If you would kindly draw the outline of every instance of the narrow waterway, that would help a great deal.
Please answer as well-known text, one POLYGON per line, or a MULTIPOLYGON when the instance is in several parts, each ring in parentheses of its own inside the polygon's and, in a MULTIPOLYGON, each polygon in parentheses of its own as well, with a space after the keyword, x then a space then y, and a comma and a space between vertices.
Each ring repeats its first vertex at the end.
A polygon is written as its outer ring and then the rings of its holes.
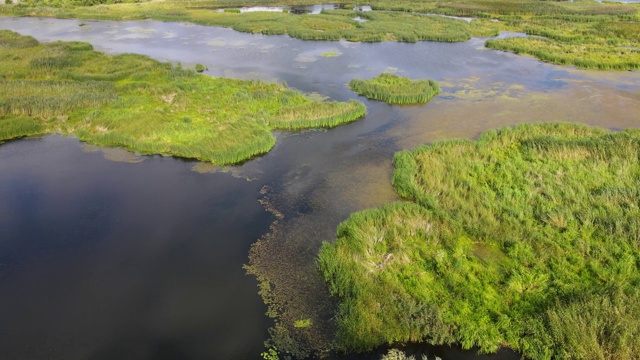
MULTIPOLYGON (((0 347, 3 359, 256 359, 270 335, 282 340, 282 329, 296 319, 313 319, 313 326, 289 334, 301 354, 324 350, 332 336, 331 318, 334 307, 315 268, 314 258, 322 241, 332 241, 337 224, 353 212, 397 200, 390 183, 393 153, 437 140, 458 137, 472 138, 485 130, 526 122, 572 121, 614 129, 640 127, 640 72, 587 71, 541 63, 535 59, 484 49, 484 38, 461 43, 394 43, 306 42, 284 36, 250 35, 226 29, 156 21, 110 22, 28 18, 0 18, 0 29, 11 29, 44 41, 75 40, 91 42, 97 50, 113 53, 136 52, 189 67, 200 62, 208 67, 207 75, 285 82, 293 88, 339 100, 356 98, 366 103, 369 114, 362 120, 332 129, 277 134, 277 146, 267 155, 221 172, 210 166, 160 156, 138 157, 123 152, 97 151, 71 138, 55 136, 9 142, 0 146, 0 289, 0 347), (345 85, 352 78, 371 78, 386 70, 414 78, 431 78, 440 82, 444 93, 427 104, 418 106, 391 106, 357 97, 345 85), (244 264, 271 283, 282 326, 269 334, 266 329, 273 325, 260 298, 256 278, 245 275, 244 264), (339 53, 337 57, 322 57, 327 52, 339 53)), ((461 358, 462 354, 443 348, 428 350, 445 358, 461 358)), ((503 354, 489 358, 514 357, 503 354)))

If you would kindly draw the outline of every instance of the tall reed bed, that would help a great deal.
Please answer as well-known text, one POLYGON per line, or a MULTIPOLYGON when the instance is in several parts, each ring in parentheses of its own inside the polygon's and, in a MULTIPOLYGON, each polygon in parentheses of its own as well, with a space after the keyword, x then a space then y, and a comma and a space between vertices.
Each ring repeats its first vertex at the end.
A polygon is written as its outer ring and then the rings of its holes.
POLYGON ((611 359, 634 358, 640 350, 640 233, 640 130, 613 133, 600 129, 570 124, 533 124, 483 133, 477 141, 453 140, 398 153, 395 158, 394 188, 407 200, 356 213, 338 227, 336 241, 322 246, 317 262, 332 293, 340 299, 336 341, 340 349, 362 351, 387 343, 425 341, 436 344, 460 343, 466 349, 477 347, 486 354, 507 346, 532 359, 564 359, 587 358, 611 359))
POLYGON ((275 141, 270 129, 299 129, 336 126, 363 117, 366 111, 363 104, 354 101, 346 103, 314 100, 280 84, 215 78, 197 74, 193 70, 158 62, 145 56, 130 54, 111 56, 95 52, 89 44, 56 42, 40 44, 32 38, 9 31, 0 31, 0 80, 3 90, 0 94, 0 140, 42 133, 55 132, 77 136, 81 140, 100 145, 122 147, 144 154, 163 154, 214 162, 221 165, 237 163, 267 152, 274 146, 275 141))
POLYGON ((541 60, 559 64, 579 66, 583 68, 594 69, 631 70, 636 69, 640 69, 640 48, 587 43, 571 44, 561 43, 546 39, 532 38, 509 38, 505 39, 488 40, 486 43, 487 48, 513 52, 517 54, 526 54, 534 56, 541 60))
POLYGON ((268 121, 268 127, 275 129, 294 130, 308 128, 312 124, 317 124, 313 127, 323 127, 328 128, 354 121, 366 115, 366 107, 362 103, 352 100, 347 103, 335 102, 310 102, 306 105, 292 108, 284 108, 276 113, 272 119, 268 121))
POLYGON ((412 80, 408 78, 387 73, 383 73, 378 76, 369 80, 354 79, 349 82, 349 87, 358 94, 368 98, 385 102, 391 104, 411 104, 426 103, 440 92, 439 84, 433 80, 412 80))
POLYGON ((29 136, 39 135, 45 133, 45 128, 41 122, 32 118, 20 116, 11 115, 0 117, 0 143, 3 141, 29 136))

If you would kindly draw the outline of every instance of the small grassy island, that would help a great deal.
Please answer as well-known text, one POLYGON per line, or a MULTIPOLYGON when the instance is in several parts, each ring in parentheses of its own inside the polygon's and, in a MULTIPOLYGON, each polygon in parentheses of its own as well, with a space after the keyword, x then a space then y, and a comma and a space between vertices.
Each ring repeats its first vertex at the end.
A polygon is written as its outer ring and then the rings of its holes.
POLYGON ((298 129, 334 126, 363 117, 367 109, 359 102, 326 102, 313 100, 280 84, 257 81, 246 81, 209 77, 171 64, 158 62, 145 56, 130 54, 111 56, 95 52, 89 43, 69 42, 39 43, 36 39, 3 29, 0 33, 0 141, 26 136, 47 133, 59 133, 77 136, 81 140, 97 145, 122 147, 144 154, 164 154, 213 162, 219 165, 237 163, 270 150, 275 142, 271 129, 298 129))
POLYGON ((349 82, 349 87, 357 93, 370 99, 378 100, 390 104, 413 104, 426 103, 441 91, 437 82, 433 80, 412 80, 406 77, 402 77, 388 73, 383 73, 378 76, 369 80, 354 79, 349 82))
POLYGON ((436 344, 460 343, 466 349, 477 345, 482 352, 493 352, 502 347, 509 347, 532 359, 634 359, 640 351, 640 131, 609 132, 601 129, 569 124, 537 124, 486 132, 477 141, 453 140, 398 153, 395 158, 394 187, 407 201, 356 213, 338 227, 336 242, 324 244, 320 252, 318 264, 333 294, 341 298, 336 343, 342 350, 363 351, 385 343, 424 341, 436 344))

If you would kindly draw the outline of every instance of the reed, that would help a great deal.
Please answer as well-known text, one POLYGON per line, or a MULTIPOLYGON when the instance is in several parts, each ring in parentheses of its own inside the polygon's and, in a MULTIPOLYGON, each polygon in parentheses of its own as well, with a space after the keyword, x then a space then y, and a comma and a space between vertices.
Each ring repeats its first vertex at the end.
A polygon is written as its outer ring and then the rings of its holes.
POLYGON ((433 80, 412 80, 408 78, 387 73, 383 73, 378 76, 369 80, 354 79, 349 82, 349 87, 358 94, 368 98, 385 102, 389 104, 411 104, 426 103, 440 92, 440 88, 437 82, 433 80))
POLYGON ((332 293, 339 298, 337 346, 344 351, 362 351, 384 344, 424 341, 436 344, 460 344, 467 349, 477 346, 483 353, 491 353, 504 346, 520 352, 525 358, 548 359, 598 358, 603 359, 634 358, 640 349, 640 247, 640 208, 637 201, 640 196, 640 130, 611 133, 601 129, 571 124, 528 124, 484 133, 477 141, 453 140, 398 153, 395 158, 394 187, 406 201, 356 213, 338 227, 336 242, 323 244, 318 257, 318 265, 332 293))
POLYGON ((337 102, 310 102, 306 105, 293 108, 284 108, 276 113, 272 119, 268 121, 268 125, 273 129, 293 130, 309 128, 311 124, 316 124, 312 127, 317 127, 330 128, 342 124, 354 121, 366 115, 366 107, 360 102, 352 100, 347 103, 337 102))
POLYGON ((513 52, 517 54, 526 54, 534 56, 541 60, 558 64, 569 65, 573 65, 584 68, 593 69, 627 70, 640 69, 640 48, 619 46, 604 45, 589 43, 568 44, 556 42, 547 39, 531 38, 510 38, 504 39, 489 40, 485 43, 488 48, 513 52))
MULTIPOLYGON (((95 1, 30 0, 17 5, 0 7, 0 15, 35 16, 108 20, 128 20, 155 19, 165 21, 187 21, 204 25, 230 27, 238 31, 271 35, 287 35, 304 40, 344 40, 365 42, 394 41, 410 42, 425 41, 456 42, 469 40, 471 36, 489 37, 497 35, 500 30, 516 31, 544 37, 550 41, 525 43, 521 40, 498 40, 487 43, 492 48, 535 56, 544 61, 588 68, 609 69, 635 69, 639 64, 633 55, 640 47, 638 5, 581 1, 570 2, 525 0, 500 0, 496 1, 476 0, 461 1, 374 0, 367 2, 376 11, 358 12, 351 6, 344 6, 337 10, 327 10, 319 15, 296 15, 288 13, 239 13, 238 7, 257 5, 281 5, 281 1, 269 0, 244 1, 238 0, 152 1, 141 3, 119 3, 95 1), (434 14, 476 17, 472 23, 433 16, 423 14, 434 14), (368 19, 362 23, 353 19, 357 16, 368 19), (86 3, 99 4, 94 6, 78 6, 86 3), (224 8, 223 12, 211 11, 224 8)), ((312 0, 291 0, 287 5, 310 5, 312 0)), ((49 66, 65 66, 64 61, 57 59, 48 59, 49 66)))
POLYGON ((10 115, 6 116, 0 117, 0 143, 4 141, 23 137, 43 134, 45 132, 45 128, 42 123, 32 118, 21 116, 10 115))
POLYGON ((0 82, 3 90, 0 94, 0 140, 53 132, 77 136, 80 140, 99 145, 123 147, 142 154, 162 154, 209 161, 221 165, 238 163, 269 151, 276 143, 270 129, 300 129, 335 126, 363 117, 366 111, 363 104, 353 101, 346 103, 315 100, 279 84, 208 77, 182 67, 156 61, 145 56, 130 54, 111 56, 95 52, 89 44, 56 42, 40 44, 32 38, 9 31, 0 31, 0 82))
MULTIPOLYGON (((170 2, 159 2, 69 7, 47 7, 38 2, 25 2, 20 6, 0 7, 0 14, 23 16, 39 16, 107 20, 120 20, 155 19, 165 21, 188 21, 203 25, 230 27, 238 31, 270 35, 277 34, 285 34, 304 40, 324 40, 377 41, 390 40, 411 42, 422 41, 435 41, 456 42, 469 40, 470 36, 469 24, 463 21, 395 12, 358 12, 346 10, 325 12, 317 15, 297 15, 288 13, 262 12, 239 13, 238 9, 228 7, 251 5, 243 2, 170 2), (366 17, 369 21, 362 23, 352 19, 356 16, 366 17), (223 12, 212 11, 210 7, 225 8, 223 12)), ((264 3, 257 2, 252 4, 259 5, 264 3)))

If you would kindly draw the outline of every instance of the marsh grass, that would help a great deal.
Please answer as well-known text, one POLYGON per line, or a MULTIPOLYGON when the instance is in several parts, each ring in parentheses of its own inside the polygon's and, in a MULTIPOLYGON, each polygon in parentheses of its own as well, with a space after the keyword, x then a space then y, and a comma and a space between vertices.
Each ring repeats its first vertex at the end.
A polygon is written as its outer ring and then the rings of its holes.
POLYGON ((391 104, 411 104, 426 103, 441 91, 437 82, 433 80, 413 80, 388 73, 383 73, 378 76, 369 80, 354 79, 349 82, 349 87, 358 94, 368 98, 385 102, 391 104))
POLYGON ((0 117, 0 143, 3 141, 29 136, 39 135, 45 133, 45 128, 41 122, 32 118, 12 115, 0 117))
POLYGON ((640 268, 640 132, 636 130, 613 133, 601 129, 569 124, 537 124, 486 132, 477 141, 453 140, 398 153, 395 158, 393 184, 397 192, 408 200, 353 214, 337 228, 337 241, 322 246, 317 262, 332 293, 340 298, 337 343, 342 350, 367 350, 384 343, 424 341, 436 344, 460 343, 466 349, 476 346, 483 352, 493 352, 506 345, 531 359, 559 359, 590 358, 609 359, 634 358, 640 352, 640 268))
MULTIPOLYGON (((188 21, 203 25, 230 27, 238 31, 270 35, 285 34, 304 40, 337 40, 364 41, 368 42, 390 40, 413 42, 426 40, 452 42, 465 41, 471 38, 469 26, 465 21, 435 17, 427 17, 414 14, 387 12, 357 12, 350 10, 341 10, 325 12, 315 15, 297 15, 281 12, 255 12, 239 13, 238 9, 227 7, 234 5, 225 3, 186 2, 160 2, 102 5, 86 7, 65 7, 61 8, 40 6, 35 7, 21 6, 0 7, 0 14, 23 16, 39 16, 107 20, 127 20, 154 19, 164 21, 188 21), (364 23, 353 20, 357 16, 368 19, 364 23), (212 11, 211 7, 226 8, 223 12, 212 11)), ((250 4, 235 2, 236 7, 250 4)))
POLYGON ((547 39, 529 38, 509 38, 507 39, 488 40, 486 44, 488 48, 513 52, 517 54, 526 54, 534 56, 541 60, 558 64, 569 65, 573 65, 584 68, 593 69, 624 70, 629 70, 640 69, 640 48, 619 46, 604 45, 591 43, 569 44, 556 42, 547 39))
MULTIPOLYGON (((542 60, 560 64, 568 64, 586 68, 609 69, 636 69, 640 66, 636 56, 640 45, 638 24, 640 20, 638 5, 602 2, 576 1, 499 0, 495 1, 477 0, 459 1, 373 0, 367 3, 376 11, 360 12, 349 6, 334 10, 325 10, 319 15, 296 15, 287 13, 261 12, 239 13, 238 7, 257 5, 282 5, 276 0, 258 0, 250 2, 238 0, 195 0, 191 1, 151 1, 147 2, 88 6, 59 2, 59 7, 47 7, 47 2, 27 1, 15 6, 0 6, 0 15, 37 16, 107 20, 129 20, 152 19, 164 21, 188 21, 196 24, 229 27, 242 32, 276 35, 286 34, 304 40, 341 40, 375 42, 392 40, 406 42, 429 41, 453 42, 466 41, 472 36, 488 37, 496 36, 501 29, 545 37, 544 41, 517 39, 492 40, 486 44, 494 49, 532 55, 542 60), (433 14, 475 17, 471 23, 423 14, 433 14), (364 22, 355 21, 355 16, 368 21, 364 22), (221 13, 214 9, 225 9, 221 13)), ((292 0, 287 5, 310 5, 316 3, 309 0, 292 0)), ((48 59, 55 66, 55 59, 48 59)), ((324 3, 340 3, 338 0, 324 3)))
POLYGON ((268 125, 274 128, 290 130, 302 129, 312 127, 333 127, 337 125, 354 121, 362 117, 366 114, 366 107, 360 102, 351 99, 347 104, 335 102, 310 102, 304 106, 286 107, 275 113, 273 118, 268 121, 268 125), (317 124, 314 126, 310 125, 317 124))
POLYGON ((3 90, 0 94, 0 140, 51 132, 74 135, 84 141, 98 145, 123 147, 143 154, 163 154, 209 161, 220 165, 237 163, 271 150, 275 141, 270 129, 283 129, 287 130, 334 126, 363 117, 366 111, 363 104, 353 101, 346 103, 316 100, 278 84, 258 81, 243 81, 197 75, 195 71, 156 61, 145 56, 130 54, 110 56, 93 51, 91 45, 84 43, 39 43, 32 38, 3 30, 0 34, 0 82, 3 90))

